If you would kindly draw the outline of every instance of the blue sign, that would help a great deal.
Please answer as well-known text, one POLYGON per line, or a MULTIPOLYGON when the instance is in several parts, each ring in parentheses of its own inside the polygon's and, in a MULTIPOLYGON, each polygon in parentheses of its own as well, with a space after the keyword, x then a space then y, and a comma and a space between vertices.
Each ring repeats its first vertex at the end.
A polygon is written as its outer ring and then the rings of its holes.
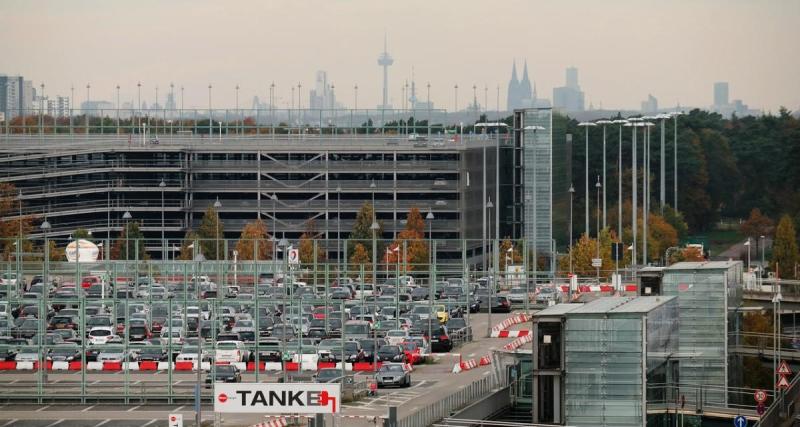
POLYGON ((733 423, 734 427, 747 427, 747 420, 744 416, 740 415, 734 418, 733 423))

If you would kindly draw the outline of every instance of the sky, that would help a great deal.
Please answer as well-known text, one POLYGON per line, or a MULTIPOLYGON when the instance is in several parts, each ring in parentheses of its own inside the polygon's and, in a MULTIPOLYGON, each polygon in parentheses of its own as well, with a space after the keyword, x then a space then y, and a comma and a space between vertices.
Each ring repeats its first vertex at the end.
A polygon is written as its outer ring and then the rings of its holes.
POLYGON ((275 82, 278 105, 290 106, 291 86, 302 85, 304 106, 318 70, 326 70, 340 102, 352 108, 358 84, 358 108, 372 108, 380 102, 382 74, 376 60, 383 48, 384 33, 395 61, 390 70, 390 102, 399 107, 404 82, 414 76, 424 101, 426 83, 437 108, 453 109, 456 83, 459 87, 458 108, 472 101, 474 84, 479 104, 488 98, 488 109, 496 109, 498 85, 503 107, 513 59, 520 67, 525 60, 540 97, 552 98, 552 88, 564 85, 564 68, 575 65, 588 104, 607 109, 637 109, 649 93, 658 99, 660 107, 685 106, 708 107, 712 102, 714 81, 730 82, 730 99, 741 99, 752 108, 775 112, 780 106, 800 110, 800 0, 693 0, 552 0, 381 1, 377 0, 148 0, 126 1, 88 0, 1 0, 0 5, 0 73, 26 76, 37 85, 45 83, 45 94, 69 95, 74 85, 76 105, 86 99, 86 84, 91 84, 90 99, 116 102, 116 84, 120 84, 122 102, 136 99, 136 82, 142 82, 142 99, 152 103, 158 85, 161 104, 171 82, 185 88, 185 107, 208 108, 208 84, 212 85, 212 107, 233 107, 238 83, 240 107, 249 107, 255 94, 266 100, 270 83, 275 82))

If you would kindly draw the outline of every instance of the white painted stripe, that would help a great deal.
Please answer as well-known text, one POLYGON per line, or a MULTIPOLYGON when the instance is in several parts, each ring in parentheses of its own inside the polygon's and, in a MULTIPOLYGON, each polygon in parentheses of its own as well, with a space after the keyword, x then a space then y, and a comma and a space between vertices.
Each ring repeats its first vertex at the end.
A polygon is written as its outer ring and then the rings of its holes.
POLYGON ((136 405, 138 406, 135 406, 127 410, 127 412, 132 412, 141 407, 141 405, 136 405))
POLYGON ((107 419, 103 421, 102 421, 94 426, 95 427, 99 427, 111 421, 111 419, 107 419))
POLYGON ((159 420, 155 419, 152 419, 152 420, 142 426, 143 427, 149 426, 150 425, 156 422, 157 421, 159 420))
POLYGON ((47 427, 52 427, 65 421, 65 419, 60 419, 46 426, 47 427))
POLYGON ((85 408, 80 412, 87 412, 96 406, 97 405, 92 405, 85 408))
POLYGON ((40 412, 50 407, 52 405, 46 405, 40 408, 36 409, 36 412, 40 412))
POLYGON ((10 425, 18 421, 18 419, 13 419, 9 421, 1 426, 0 427, 5 427, 10 425))

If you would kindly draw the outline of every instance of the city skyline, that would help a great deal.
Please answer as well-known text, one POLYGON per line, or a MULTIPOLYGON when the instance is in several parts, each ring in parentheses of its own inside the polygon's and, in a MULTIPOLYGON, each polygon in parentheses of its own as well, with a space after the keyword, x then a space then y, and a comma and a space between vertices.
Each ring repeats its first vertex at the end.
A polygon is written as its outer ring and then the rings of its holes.
MULTIPOLYGON (((147 4, 132 11, 126 6, 94 1, 62 3, 43 0, 31 2, 9 1, 0 5, 0 32, 7 40, 26 32, 26 44, 9 43, 5 48, 3 72, 45 84, 45 93, 69 94, 71 85, 75 86, 75 106, 86 100, 85 85, 91 83, 91 99, 116 101, 116 84, 121 86, 121 101, 136 100, 136 82, 142 81, 142 98, 152 102, 158 84, 162 106, 170 83, 185 87, 185 107, 208 108, 208 84, 212 84, 212 106, 233 108, 236 84, 240 86, 240 108, 254 95, 268 100, 269 86, 274 81, 276 105, 291 107, 291 87, 301 84, 305 95, 299 99, 307 106, 316 70, 326 70, 342 105, 353 106, 357 84, 360 109, 381 104, 382 72, 375 59, 383 51, 384 33, 388 38, 388 50, 395 61, 390 70, 388 104, 401 106, 405 81, 410 81, 413 67, 419 89, 430 83, 431 98, 438 108, 454 109, 456 83, 459 87, 458 106, 461 110, 472 102, 472 85, 488 92, 488 110, 497 109, 496 90, 500 87, 500 108, 506 105, 509 63, 527 61, 530 77, 542 98, 551 98, 553 88, 563 85, 564 68, 578 67, 587 107, 636 110, 649 93, 657 98, 662 109, 679 105, 706 108, 713 104, 711 85, 724 80, 736 88, 737 96, 758 110, 775 111, 782 105, 794 111, 800 107, 800 81, 794 78, 800 70, 800 58, 770 52, 791 52, 791 41, 799 38, 800 3, 779 0, 762 6, 741 2, 676 2, 639 7, 630 0, 601 5, 581 2, 508 5, 520 12, 506 17, 507 25, 473 25, 468 22, 482 11, 482 3, 466 1, 456 10, 449 5, 413 2, 407 7, 349 2, 311 2, 311 15, 307 4, 238 2, 237 7, 249 13, 231 13, 227 5, 211 2, 175 2, 159 6, 159 14, 150 14, 147 4), (274 12, 304 18, 303 25, 275 18, 274 12), (44 25, 49 31, 25 32, 32 25, 44 25), (573 3, 580 3, 584 13, 577 17, 573 3), (357 25, 347 25, 357 18, 364 20, 357 25), (446 13, 451 17, 446 22, 438 18, 446 13), (535 16, 537 26, 526 25, 535 16)), ((476 96, 483 105, 484 93, 476 96)))

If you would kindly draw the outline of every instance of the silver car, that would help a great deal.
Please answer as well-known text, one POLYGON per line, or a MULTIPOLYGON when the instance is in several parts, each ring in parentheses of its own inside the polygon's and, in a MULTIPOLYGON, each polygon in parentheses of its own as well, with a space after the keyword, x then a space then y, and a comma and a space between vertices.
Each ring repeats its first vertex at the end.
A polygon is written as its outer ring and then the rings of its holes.
POLYGON ((376 374, 375 374, 378 387, 394 386, 407 387, 411 386, 411 375, 410 370, 407 369, 405 364, 399 363, 383 363, 376 374))

